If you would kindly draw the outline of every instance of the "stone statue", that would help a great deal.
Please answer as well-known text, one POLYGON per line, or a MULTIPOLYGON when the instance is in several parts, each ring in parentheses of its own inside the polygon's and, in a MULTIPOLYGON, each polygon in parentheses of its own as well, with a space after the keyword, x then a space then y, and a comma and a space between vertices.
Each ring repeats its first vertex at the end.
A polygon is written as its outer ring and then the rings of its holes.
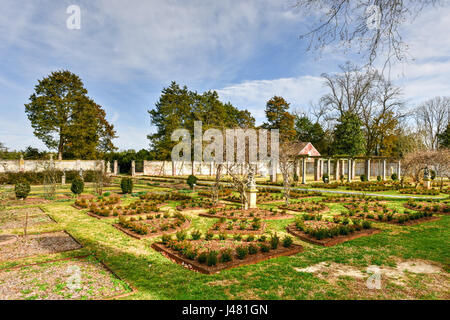
POLYGON ((255 165, 251 164, 249 165, 248 176, 248 186, 251 190, 252 189, 256 188, 255 175, 255 165))
POLYGON ((424 170, 424 180, 426 181, 430 180, 430 171, 428 167, 427 166, 424 170))

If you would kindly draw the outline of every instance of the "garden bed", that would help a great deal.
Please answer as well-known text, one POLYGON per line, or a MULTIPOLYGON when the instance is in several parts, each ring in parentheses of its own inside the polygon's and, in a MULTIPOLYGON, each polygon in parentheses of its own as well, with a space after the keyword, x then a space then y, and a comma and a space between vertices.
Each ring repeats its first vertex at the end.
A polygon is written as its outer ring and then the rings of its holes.
POLYGON ((31 208, 26 208, 12 209, 0 212, 0 230, 7 229, 24 228, 27 212, 28 214, 28 226, 31 226, 55 222, 51 217, 44 213, 42 209, 38 207, 29 207, 31 208))
POLYGON ((358 238, 373 235, 381 232, 381 230, 373 228, 369 229, 363 229, 352 233, 347 235, 338 235, 332 238, 318 239, 304 232, 305 231, 298 230, 295 224, 290 225, 286 228, 288 232, 298 238, 304 241, 315 244, 325 246, 333 246, 338 244, 344 242, 358 238))
MULTIPOLYGON (((249 221, 238 219, 235 221, 228 220, 228 221, 220 221, 213 225, 209 231, 210 233, 217 234, 240 234, 244 235, 253 234, 261 234, 265 232, 266 224, 261 222, 259 218, 256 218, 249 221)), ((225 220, 225 218, 220 219, 225 220)))
POLYGON ((207 217, 212 218, 240 219, 252 219, 256 217, 265 220, 269 220, 288 219, 294 216, 282 211, 273 211, 257 208, 259 209, 240 210, 242 209, 228 210, 209 210, 208 213, 199 213, 199 216, 207 217))
POLYGON ((282 204, 284 205, 279 206, 280 209, 299 212, 316 213, 321 213, 329 211, 330 209, 329 207, 325 205, 318 202, 309 202, 303 201, 301 202, 295 203, 291 203, 288 205, 282 204))
POLYGON ((59 232, 55 232, 29 235, 27 237, 23 236, 18 236, 15 242, 1 246, 0 255, 0 261, 11 260, 38 255, 51 254, 75 250, 82 248, 82 245, 69 234, 63 231, 59 232))
POLYGON ((417 202, 406 202, 408 203, 404 203, 404 207, 408 209, 418 211, 429 212, 435 214, 442 214, 449 215, 450 213, 450 207, 448 204, 444 203, 439 203, 417 202))
POLYGON ((88 257, 82 257, 56 260, 48 262, 10 268, 0 271, 0 300, 54 300, 71 299, 76 300, 97 299, 112 299, 127 296, 133 292, 129 287, 108 268, 103 264, 90 256, 88 257))
MULTIPOLYGON (((282 256, 287 256, 295 254, 302 251, 304 247, 293 244, 289 247, 285 247, 280 244, 276 249, 271 249, 267 252, 263 252, 259 249, 253 254, 248 254, 245 258, 240 259, 232 253, 231 254, 231 261, 221 262, 221 254, 218 254, 216 264, 210 265, 198 261, 198 259, 189 259, 179 251, 176 250, 163 243, 153 243, 152 248, 161 253, 168 258, 186 268, 206 274, 212 274, 217 273, 222 270, 253 264, 266 260, 282 256)), ((208 240, 194 240, 186 242, 204 250, 218 251, 221 250, 229 250, 231 252, 239 246, 249 246, 250 243, 237 242, 230 240, 208 240)), ((256 248, 260 248, 260 243, 252 243, 256 248)), ((266 246, 270 246, 270 244, 263 244, 266 246)))
POLYGON ((403 225, 413 225, 421 223, 436 220, 439 218, 433 217, 433 213, 425 211, 411 211, 403 210, 403 213, 397 209, 388 208, 386 205, 381 205, 376 203, 370 206, 358 204, 346 205, 345 207, 349 209, 349 213, 343 215, 345 216, 361 218, 367 220, 392 224, 403 225))
POLYGON ((121 217, 118 224, 113 224, 114 227, 128 235, 137 239, 151 238, 154 237, 167 234, 172 234, 189 228, 190 224, 190 220, 184 217, 184 215, 182 219, 179 214, 177 216, 169 217, 164 217, 151 219, 132 221, 125 218, 121 217))

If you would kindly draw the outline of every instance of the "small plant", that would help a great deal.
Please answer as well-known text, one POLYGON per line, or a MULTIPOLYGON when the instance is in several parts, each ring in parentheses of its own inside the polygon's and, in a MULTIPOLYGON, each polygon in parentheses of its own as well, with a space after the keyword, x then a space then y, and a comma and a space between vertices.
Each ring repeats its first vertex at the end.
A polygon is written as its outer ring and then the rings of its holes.
POLYGON ((176 234, 176 238, 180 241, 182 241, 186 239, 186 232, 184 231, 178 231, 176 234))
POLYGON ((393 173, 391 176, 391 179, 394 181, 398 180, 398 176, 397 173, 393 173))
POLYGON ((270 239, 271 248, 273 249, 277 249, 279 244, 280 239, 279 238, 277 234, 276 233, 272 235, 270 239))
POLYGON ((76 176, 72 181, 71 188, 72 194, 73 192, 76 196, 77 195, 81 194, 84 190, 84 181, 80 178, 82 177, 76 176))
POLYGON ((210 250, 207 255, 206 264, 209 266, 213 266, 217 264, 218 258, 218 252, 213 250, 210 250))
POLYGON ((258 251, 257 245, 256 247, 254 244, 250 244, 248 247, 248 253, 251 255, 256 254, 258 251))
POLYGON ((127 194, 132 194, 133 186, 133 181, 132 179, 128 177, 123 177, 121 181, 121 187, 122 193, 127 194))
POLYGON ((224 263, 227 262, 232 261, 232 254, 231 249, 227 248, 229 249, 224 249, 221 251, 220 262, 224 263))
POLYGON ((21 180, 19 180, 15 185, 15 194, 18 199, 26 199, 28 195, 30 192, 30 185, 27 180, 23 179, 21 180))
POLYGON ((236 253, 238 258, 242 260, 246 258, 249 252, 248 247, 244 246, 239 246, 237 247, 236 248, 236 253))
POLYGON ((211 240, 213 237, 214 236, 213 233, 208 232, 205 237, 206 240, 211 240))
POLYGON ((287 248, 291 247, 293 243, 293 241, 291 237, 289 236, 285 236, 283 239, 283 246, 287 248))
POLYGON ((264 243, 260 243, 260 251, 264 253, 269 252, 270 250, 270 248, 268 244, 264 243))
POLYGON ((360 176, 360 180, 363 182, 367 181, 367 178, 365 174, 363 174, 360 176))
POLYGON ((327 184, 328 182, 329 184, 329 175, 328 174, 324 174, 322 177, 323 182, 327 184))
POLYGON ((192 175, 190 175, 187 179, 187 181, 186 181, 190 188, 193 189, 195 184, 196 184, 198 179, 197 178, 196 176, 192 175))
POLYGON ((162 243, 165 244, 169 243, 171 240, 171 236, 169 235, 163 235, 161 239, 162 243))
POLYGON ((381 176, 379 174, 377 177, 377 181, 381 182, 382 180, 381 176))
POLYGON ((197 257, 197 261, 200 263, 204 263, 206 262, 208 257, 208 253, 206 252, 201 252, 197 257))
POLYGON ((191 236, 193 240, 198 240, 200 239, 202 234, 201 231, 197 230, 195 230, 191 232, 191 236))

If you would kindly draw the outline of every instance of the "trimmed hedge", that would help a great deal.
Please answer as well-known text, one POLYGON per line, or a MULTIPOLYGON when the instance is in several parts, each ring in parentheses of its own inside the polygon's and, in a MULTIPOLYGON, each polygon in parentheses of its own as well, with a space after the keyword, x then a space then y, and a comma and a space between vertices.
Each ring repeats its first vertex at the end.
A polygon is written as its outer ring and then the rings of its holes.
POLYGON ((133 189, 133 181, 131 178, 125 177, 121 179, 121 187, 122 193, 127 194, 131 194, 133 189))
POLYGON ((30 184, 25 180, 20 180, 22 181, 18 181, 15 185, 15 192, 16 198, 21 199, 26 199, 30 192, 31 188, 30 189, 30 184))
POLYGON ((76 195, 77 195, 81 194, 84 190, 84 181, 78 176, 72 180, 71 191, 76 195))
MULTIPOLYGON (((28 181, 32 185, 43 184, 44 180, 44 172, 21 172, 17 173, 0 173, 0 185, 3 184, 14 185, 18 182, 22 180, 28 181)), ((83 178, 85 182, 95 182, 97 174, 97 172, 93 170, 87 170, 83 172, 83 178)), ((79 171, 72 170, 70 171, 66 171, 66 182, 69 183, 75 178, 79 176, 79 171)), ((56 171, 57 182, 60 182, 63 175, 63 171, 56 171)))

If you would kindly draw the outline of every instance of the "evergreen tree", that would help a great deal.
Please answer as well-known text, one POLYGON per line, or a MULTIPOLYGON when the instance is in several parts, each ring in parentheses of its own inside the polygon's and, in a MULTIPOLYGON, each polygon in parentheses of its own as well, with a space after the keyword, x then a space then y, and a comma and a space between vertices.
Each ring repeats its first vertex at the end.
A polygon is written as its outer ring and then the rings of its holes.
POLYGON ((365 139, 364 134, 361 128, 362 127, 362 123, 358 116, 351 112, 344 112, 340 117, 336 126, 334 130, 334 139, 333 148, 334 154, 339 155, 347 155, 354 156, 364 154, 365 150, 365 139))
POLYGON ((449 123, 446 128, 446 130, 439 135, 438 138, 440 148, 450 148, 450 123, 449 123))
POLYGON ((295 123, 295 117, 289 113, 289 109, 290 105, 283 97, 275 96, 267 102, 265 111, 267 122, 263 124, 262 128, 269 129, 279 129, 280 141, 284 141, 293 140, 296 138, 295 123))
POLYGON ((203 131, 212 128, 224 129, 240 127, 245 128, 250 127, 254 127, 254 119, 247 110, 239 110, 230 104, 221 102, 216 91, 208 91, 202 94, 195 92, 189 91, 186 86, 180 87, 176 82, 172 82, 169 87, 163 89, 159 100, 154 109, 148 111, 150 115, 151 123, 156 126, 156 132, 148 136, 151 147, 151 154, 155 159, 166 160, 170 159, 172 149, 178 142, 171 141, 171 136, 174 130, 182 128, 189 130, 193 135, 194 121, 201 121, 203 131))
POLYGON ((25 105, 25 111, 33 127, 35 136, 42 140, 47 147, 58 151, 58 158, 62 159, 63 154, 83 159, 90 158, 95 159, 100 151, 115 150, 111 140, 115 137, 114 127, 105 120, 105 111, 87 96, 87 92, 81 79, 76 75, 66 70, 54 72, 39 81, 35 87, 35 91, 29 98, 30 102, 25 105))

